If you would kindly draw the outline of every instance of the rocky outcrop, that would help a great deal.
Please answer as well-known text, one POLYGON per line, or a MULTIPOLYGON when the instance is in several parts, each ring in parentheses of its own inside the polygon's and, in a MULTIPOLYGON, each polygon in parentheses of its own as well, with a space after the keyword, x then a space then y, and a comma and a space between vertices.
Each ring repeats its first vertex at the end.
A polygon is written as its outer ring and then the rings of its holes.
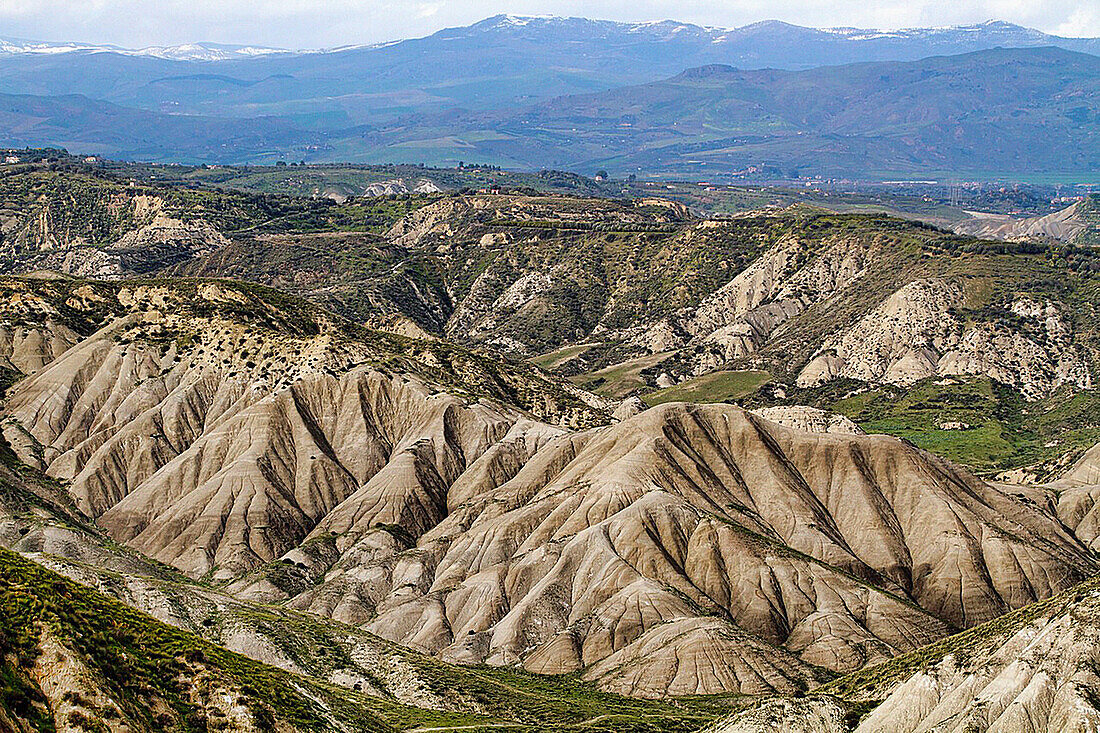
POLYGON ((871 255, 870 242, 853 238, 838 237, 829 241, 811 255, 808 243, 792 238, 779 242, 695 307, 678 312, 635 335, 633 340, 653 352, 666 351, 671 348, 689 347, 690 375, 700 375, 757 352, 785 322, 798 316, 813 304, 829 298, 862 277, 871 255), (681 338, 670 338, 670 334, 682 334, 681 338))
POLYGON ((792 406, 778 406, 755 409, 751 412, 767 420, 789 428, 808 433, 833 433, 855 435, 861 435, 865 432, 847 417, 816 408, 798 405, 792 406))
POLYGON ((648 409, 648 405, 638 397, 632 397, 624 400, 616 407, 612 413, 613 420, 626 420, 648 409))
POLYGON ((13 254, 18 253, 18 271, 50 270, 80 277, 103 279, 115 279, 158 271, 178 262, 208 254, 227 245, 229 241, 218 229, 202 218, 191 218, 184 212, 170 212, 164 198, 147 194, 129 195, 118 193, 111 195, 104 192, 105 201, 84 202, 87 207, 97 207, 97 212, 77 211, 76 216, 97 216, 108 221, 87 235, 73 231, 69 216, 74 212, 63 210, 72 203, 46 200, 42 207, 12 239, 13 254), (55 209, 62 209, 60 217, 55 209))
POLYGON ((857 733, 911 733, 930 730, 978 730, 1002 733, 1047 733, 1092 730, 1100 723, 1100 711, 1094 691, 1100 683, 1097 668, 1100 645, 1100 595, 1095 581, 1090 581, 1057 598, 941 643, 926 651, 921 660, 898 659, 894 666, 910 672, 886 671, 876 679, 875 669, 835 683, 846 690, 860 684, 860 695, 875 699, 886 697, 857 727, 857 733))
POLYGON ((369 184, 363 192, 363 196, 370 197, 375 197, 396 195, 441 193, 442 189, 430 179, 424 178, 409 180, 397 178, 369 184))
POLYGON ((94 246, 81 243, 67 247, 52 247, 42 251, 27 254, 22 258, 21 270, 50 270, 80 277, 103 279, 115 279, 151 273, 180 262, 207 255, 227 245, 229 240, 204 220, 183 221, 158 211, 148 223, 127 232, 115 241, 94 246))
POLYGON ((770 733, 781 730, 787 733, 846 733, 850 729, 846 723, 844 707, 835 700, 825 697, 804 697, 800 698, 768 698, 746 710, 736 712, 706 728, 700 733, 770 733))
POLYGON ((477 199, 467 200, 452 198, 447 198, 416 210, 396 222, 387 233, 387 238, 396 244, 403 246, 418 245, 428 241, 454 234, 457 227, 462 226, 464 218, 470 216, 473 212, 486 207, 485 202, 477 199))
MULTIPOLYGON (((41 652, 31 672, 29 681, 40 690, 45 703, 52 714, 56 730, 74 733, 85 730, 84 721, 112 720, 113 729, 123 731, 153 731, 160 727, 150 726, 143 718, 141 709, 160 711, 162 725, 169 722, 182 727, 183 721, 173 714, 167 713, 173 709, 166 700, 152 696, 135 699, 126 693, 120 694, 104 683, 98 670, 92 668, 74 644, 66 643, 46 626, 36 646, 41 652)), ((265 720, 255 713, 255 705, 249 706, 239 684, 229 683, 212 665, 191 664, 185 674, 180 674, 180 685, 192 705, 202 709, 205 715, 220 720, 225 729, 245 733, 255 733, 269 728, 265 720)), ((297 729, 283 721, 284 730, 292 731, 297 729)))

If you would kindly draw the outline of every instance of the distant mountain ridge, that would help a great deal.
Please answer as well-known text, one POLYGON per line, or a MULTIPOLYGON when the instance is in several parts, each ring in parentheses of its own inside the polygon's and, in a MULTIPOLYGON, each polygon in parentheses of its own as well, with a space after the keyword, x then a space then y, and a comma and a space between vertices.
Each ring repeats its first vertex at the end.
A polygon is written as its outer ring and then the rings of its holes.
POLYGON ((0 37, 0 55, 99 52, 190 61, 220 61, 278 54, 310 55, 381 49, 424 40, 451 40, 496 34, 566 34, 581 38, 603 36, 607 38, 630 37, 656 43, 709 44, 713 57, 725 56, 724 62, 751 68, 768 57, 777 59, 768 63, 779 68, 795 68, 854 60, 900 60, 942 53, 958 53, 998 46, 1011 47, 1053 46, 1088 53, 1100 53, 1100 38, 1058 36, 1004 21, 990 20, 978 24, 890 29, 801 26, 778 20, 765 20, 731 28, 704 26, 672 20, 628 22, 548 15, 534 16, 499 14, 467 26, 445 28, 426 37, 313 49, 288 49, 252 44, 230 44, 202 42, 129 48, 115 45, 69 41, 55 42, 0 37), (762 46, 782 40, 806 42, 835 51, 847 45, 852 58, 813 59, 781 56, 793 52, 807 54, 819 49, 810 47, 766 49, 762 46))
POLYGON ((954 28, 893 31, 806 28, 770 20, 726 31, 677 22, 627 23, 572 18, 497 16, 464 27, 446 29, 422 38, 312 52, 281 52, 275 49, 202 43, 131 50, 84 44, 52 44, 29 41, 0 42, 0 93, 46 95, 77 94, 141 110, 222 117, 288 117, 309 128, 331 129, 353 125, 390 123, 407 115, 453 110, 492 111, 515 109, 564 95, 594 92, 666 79, 690 68, 721 63, 748 70, 770 68, 794 70, 872 61, 910 61, 937 55, 952 55, 996 48, 1051 46, 1100 56, 1100 39, 1066 39, 999 21, 954 28))
POLYGON ((771 20, 727 31, 677 22, 627 23, 571 18, 499 16, 418 39, 308 53, 210 44, 132 50, 0 41, 0 146, 58 146, 81 152, 140 160, 239 163, 284 160, 376 162, 410 161, 449 166, 472 160, 521 169, 548 168, 702 178, 735 177, 745 170, 808 173, 861 177, 918 171, 1039 172, 1054 165, 1069 172, 1096 172, 1091 139, 1099 118, 1096 84, 1100 39, 1064 39, 1002 22, 943 29, 888 31, 805 28, 771 20), (843 113, 836 99, 864 114, 843 113))
MULTIPOLYGON (((802 174, 857 177, 872 172, 971 171, 1036 171, 1087 172, 1100 170, 1100 58, 1048 47, 1031 49, 998 49, 905 62, 879 62, 795 71, 747 70, 716 64, 691 69, 663 81, 553 100, 490 126, 502 136, 523 140, 522 150, 544 166, 586 170, 643 171, 702 178, 731 176, 750 166, 776 168, 775 176, 802 174)), ((503 141, 486 140, 481 146, 506 145, 503 141)))
MULTIPOLYGON (((255 162, 281 159, 385 161, 415 161, 452 167, 460 160, 488 162, 519 170, 553 169, 720 181, 751 177, 770 180, 815 175, 887 181, 899 175, 1092 175, 1100 169, 1100 57, 1051 48, 1001 49, 908 62, 882 62, 796 71, 746 70, 715 64, 688 70, 660 81, 577 95, 500 111, 427 110, 369 124, 323 124, 291 114, 235 119, 222 115, 185 115, 133 108, 70 93, 51 97, 0 94, 0 115, 11 147, 51 145, 123 159, 212 162, 255 162)), ((247 95, 266 83, 241 86, 210 75, 177 81, 247 95)))
POLYGON ((1010 48, 1050 46, 1086 53, 1100 54, 1100 39, 1061 37, 1000 20, 990 20, 977 24, 922 28, 878 29, 847 27, 817 28, 797 25, 777 20, 765 20, 734 28, 709 27, 669 20, 635 23, 595 20, 574 17, 497 15, 470 26, 439 31, 429 38, 456 39, 491 34, 570 34, 576 37, 602 37, 610 41, 640 38, 656 42, 674 43, 684 50, 698 43, 696 60, 700 66, 707 60, 747 68, 776 68, 793 69, 875 60, 914 60, 933 55, 948 55, 1001 47, 1010 48))

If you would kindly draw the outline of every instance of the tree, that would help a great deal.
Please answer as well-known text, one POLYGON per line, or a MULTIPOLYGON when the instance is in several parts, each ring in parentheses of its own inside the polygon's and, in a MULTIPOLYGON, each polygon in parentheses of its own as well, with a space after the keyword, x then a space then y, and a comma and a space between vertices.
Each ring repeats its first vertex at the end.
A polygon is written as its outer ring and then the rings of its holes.
POLYGON ((597 171, 595 177, 598 179, 605 179, 609 178, 609 174, 606 170, 600 169, 602 170, 597 171))

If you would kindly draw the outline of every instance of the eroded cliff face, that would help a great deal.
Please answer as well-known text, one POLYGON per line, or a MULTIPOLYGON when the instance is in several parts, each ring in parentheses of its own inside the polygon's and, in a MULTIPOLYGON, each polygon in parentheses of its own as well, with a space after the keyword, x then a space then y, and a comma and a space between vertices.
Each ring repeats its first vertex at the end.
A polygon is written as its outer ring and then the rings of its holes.
POLYGON ((853 299, 868 266, 874 267, 875 254, 861 243, 842 240, 801 267, 791 267, 792 252, 783 246, 769 252, 698 306, 641 332, 637 342, 653 352, 681 350, 671 359, 681 378, 703 374, 734 364, 761 364, 754 355, 765 348, 790 349, 783 342, 793 336, 792 344, 817 344, 792 376, 797 387, 816 387, 842 377, 870 384, 911 385, 924 379, 947 376, 986 376, 1013 386, 1032 400, 1046 396, 1064 386, 1088 390, 1093 384, 1089 352, 1070 323, 1065 304, 1021 295, 1008 302, 1003 314, 978 314, 967 306, 984 283, 964 278, 922 278, 906 282, 870 309, 861 309, 853 299), (839 309, 831 328, 822 322, 831 304, 839 309), (856 315, 854 322, 846 324, 844 314, 856 315), (811 330, 808 341, 799 331, 811 330))
MULTIPOLYGON (((1100 640, 1100 581, 1094 576, 1060 593, 1020 608, 881 665, 873 665, 833 681, 819 689, 820 700, 807 707, 798 700, 782 699, 760 705, 790 712, 789 726, 814 725, 822 709, 839 700, 869 708, 854 729, 859 733, 911 733, 934 730, 1046 733, 1091 730, 1100 724, 1100 711, 1094 691, 1100 682, 1097 672, 1097 651, 1100 640)), ((1006 486, 1031 505, 1042 508, 1084 545, 1095 548, 1098 537, 1095 507, 1098 490, 1097 458, 1100 445, 1083 454, 1060 478, 1048 484, 1028 487, 1006 486)))
MULTIPOLYGON (((816 223, 820 215, 790 212, 722 221, 682 221, 670 230, 643 235, 583 233, 566 208, 540 199, 474 198, 460 202, 442 202, 409 215, 390 232, 406 247, 428 251, 453 283, 454 309, 442 330, 450 338, 467 338, 502 351, 529 356, 571 343, 586 344, 581 361, 605 364, 623 356, 656 356, 659 363, 642 375, 651 388, 660 374, 675 382, 722 369, 764 368, 800 387, 818 386, 837 379, 853 379, 872 384, 906 385, 937 376, 987 376, 1020 389, 1029 398, 1045 397, 1063 386, 1090 389, 1095 346, 1075 311, 1072 288, 1036 288, 1050 262, 1026 269, 1010 256, 960 255, 942 245, 943 233, 885 222, 878 229, 863 221, 816 223)), ((592 207, 590 214, 609 232, 634 226, 630 212, 592 207)))
POLYGON ((986 376, 1019 388, 1029 399, 1047 396, 1062 386, 1090 388, 1097 347, 1093 328, 1081 315, 1097 305, 1090 291, 1075 284, 1082 267, 1050 257, 986 251, 986 243, 886 217, 843 215, 805 209, 748 213, 726 220, 699 220, 673 206, 557 196, 489 195, 447 196, 415 208, 383 231, 323 232, 281 231, 273 220, 239 221, 231 242, 211 222, 214 205, 167 203, 162 195, 117 193, 103 206, 103 228, 74 222, 61 204, 47 208, 17 236, 8 234, 20 270, 50 269, 83 276, 115 278, 152 273, 237 277, 289 288, 362 323, 404 334, 438 337, 525 359, 583 344, 564 368, 568 374, 589 373, 637 358, 654 358, 641 377, 648 389, 722 370, 763 369, 790 386, 819 386, 840 378, 897 386, 939 376, 986 376))
POLYGON ((94 226, 79 225, 70 220, 69 212, 59 213, 57 205, 64 207, 67 202, 48 202, 18 231, 9 234, 11 254, 17 254, 21 271, 49 270, 80 277, 114 279, 158 271, 177 262, 208 255, 228 244, 229 240, 211 224, 202 218, 182 218, 179 212, 169 212, 162 197, 145 194, 114 194, 98 203, 95 211, 76 211, 74 215, 82 214, 101 218, 94 226))
POLYGON ((1073 241, 1087 230, 1089 223, 1087 215, 1091 205, 1085 202, 1077 202, 1060 210, 1045 215, 1022 218, 1017 218, 1007 215, 978 212, 970 212, 970 217, 954 224, 951 228, 956 232, 986 239, 1017 240, 1028 240, 1045 237, 1050 237, 1066 241, 1073 241))
POLYGON ((750 356, 762 348, 787 321, 800 315, 812 305, 832 297, 864 275, 867 262, 872 259, 872 248, 865 242, 852 239, 837 239, 814 252, 806 241, 793 237, 778 243, 695 307, 685 309, 643 330, 634 340, 654 352, 677 348, 686 350, 683 360, 689 375, 697 376, 750 356))
POLYGON ((1022 297, 1012 300, 1008 310, 1009 318, 1000 321, 968 322, 954 312, 965 303, 965 293, 959 285, 939 280, 914 281, 894 293, 852 327, 830 336, 797 378, 798 386, 816 386, 841 376, 867 382, 908 385, 930 377, 983 375, 1016 387, 1028 397, 1040 398, 1063 386, 1087 390, 1093 384, 1085 350, 1073 341, 1071 330, 1059 308, 1051 302, 1022 297))
MULTIPOLYGON (((185 731, 209 727, 233 732, 330 730, 334 731, 393 730, 376 712, 379 702, 375 688, 365 694, 259 663, 246 656, 253 648, 240 655, 188 631, 177 615, 166 624, 133 608, 151 604, 151 598, 172 599, 177 614, 202 613, 201 629, 230 620, 229 615, 212 614, 208 596, 219 595, 208 586, 192 585, 188 595, 166 570, 130 551, 103 542, 94 531, 67 524, 55 513, 52 549, 72 552, 57 534, 68 532, 68 540, 97 554, 107 565, 85 565, 50 552, 34 558, 62 568, 57 572, 0 546, 0 594, 5 653, 0 663, 6 685, 0 701, 0 723, 9 731, 55 730, 76 732, 97 728, 123 732, 185 731)), ((22 501, 20 478, 4 469, 0 501, 0 537, 7 546, 14 524, 21 525, 25 536, 35 533, 49 512, 46 504, 22 501), (38 515, 32 519, 7 513, 16 503, 38 515)), ((272 622, 263 609, 252 609, 252 629, 272 622)), ((382 680, 386 675, 385 663, 376 666, 382 680)), ((375 647, 388 645, 375 639, 375 647)))

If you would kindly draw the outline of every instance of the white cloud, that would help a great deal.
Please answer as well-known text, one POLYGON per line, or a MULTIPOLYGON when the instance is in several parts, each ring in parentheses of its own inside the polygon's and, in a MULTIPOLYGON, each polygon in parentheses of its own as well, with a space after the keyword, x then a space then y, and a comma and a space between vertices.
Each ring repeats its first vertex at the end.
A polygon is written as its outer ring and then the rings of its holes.
POLYGON ((416 12, 416 17, 422 19, 429 18, 438 14, 442 6, 442 3, 421 3, 416 12))
POLYGON ((806 25, 890 28, 971 23, 997 18, 1064 35, 1100 37, 1100 5, 1094 2, 1066 2, 1062 0, 813 0, 383 0, 276 0, 53 0, 0 0, 0 35, 52 40, 75 40, 137 46, 202 40, 264 44, 295 48, 311 48, 371 42, 428 34, 442 27, 466 24, 496 13, 576 15, 619 20, 656 20, 670 18, 709 25, 730 27, 770 18, 806 25))
POLYGON ((1093 6, 1089 7, 1079 7, 1074 9, 1069 18, 1055 28, 1057 34, 1069 37, 1095 37, 1100 36, 1100 6, 1093 6))

